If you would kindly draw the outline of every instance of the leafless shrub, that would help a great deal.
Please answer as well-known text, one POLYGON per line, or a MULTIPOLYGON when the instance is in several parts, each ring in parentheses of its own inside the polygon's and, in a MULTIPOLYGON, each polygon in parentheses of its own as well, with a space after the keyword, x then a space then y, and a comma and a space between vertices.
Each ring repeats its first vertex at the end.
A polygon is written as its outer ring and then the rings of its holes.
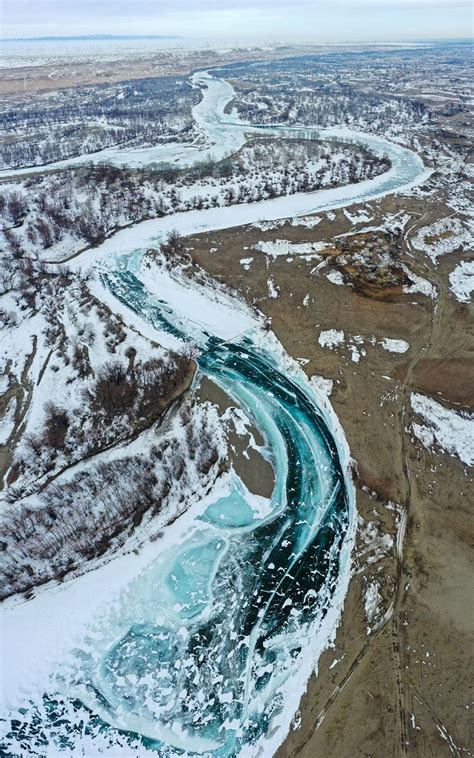
POLYGON ((22 244, 17 234, 13 230, 9 229, 6 229, 2 232, 9 250, 13 255, 20 256, 23 252, 22 244))
POLYGON ((10 327, 15 326, 17 322, 17 318, 15 312, 7 311, 1 307, 0 312, 0 324, 6 327, 10 327))
POLYGON ((87 346, 78 342, 74 346, 73 350, 72 365, 80 378, 83 379, 89 376, 93 373, 89 358, 89 352, 87 346))
POLYGON ((64 449, 67 432, 70 424, 68 412, 51 402, 46 405, 46 415, 43 435, 45 444, 56 451, 64 449))

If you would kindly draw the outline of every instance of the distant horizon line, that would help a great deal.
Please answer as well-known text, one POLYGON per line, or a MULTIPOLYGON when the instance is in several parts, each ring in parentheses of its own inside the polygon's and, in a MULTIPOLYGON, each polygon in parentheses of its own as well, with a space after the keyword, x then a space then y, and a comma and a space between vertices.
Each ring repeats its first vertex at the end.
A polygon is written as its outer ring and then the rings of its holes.
MULTIPOLYGON (((179 35, 135 34, 87 34, 83 35, 50 35, 30 37, 0 37, 0 42, 30 42, 53 41, 91 41, 156 39, 157 40, 186 40, 191 38, 179 35)), ((285 45, 345 45, 349 44, 356 45, 414 43, 445 42, 458 42, 473 43, 474 36, 461 36, 459 37, 404 38, 391 39, 363 40, 317 41, 313 42, 279 41, 266 41, 265 44, 285 45)), ((206 44, 210 44, 209 40, 206 44)))
POLYGON ((181 36, 177 35, 136 34, 87 34, 83 35, 52 35, 32 37, 1 37, 1 42, 8 42, 47 41, 52 41, 87 40, 91 41, 100 40, 135 39, 151 39, 172 40, 185 39, 181 36))

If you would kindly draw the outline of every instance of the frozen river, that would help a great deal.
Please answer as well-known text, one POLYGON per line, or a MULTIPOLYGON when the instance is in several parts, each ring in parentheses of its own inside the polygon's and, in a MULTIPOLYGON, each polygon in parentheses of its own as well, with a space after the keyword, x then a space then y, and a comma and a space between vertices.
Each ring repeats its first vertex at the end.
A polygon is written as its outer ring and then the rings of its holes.
MULTIPOLYGON (((274 491, 268 500, 251 494, 233 470, 210 494, 165 530, 161 539, 135 554, 125 555, 55 590, 43 591, 28 603, 9 607, 3 614, 3 641, 13 658, 6 674, 5 708, 18 719, 9 735, 9 750, 26 744, 43 755, 179 756, 270 756, 284 739, 318 658, 335 633, 348 587, 356 511, 349 471, 349 453, 343 432, 325 396, 320 395, 255 316, 244 305, 162 271, 152 275, 142 266, 143 251, 163 240, 172 228, 186 234, 319 211, 373 198, 411 186, 427 177, 424 165, 414 152, 379 138, 333 129, 319 133, 362 144, 390 158, 392 166, 385 174, 356 185, 227 208, 194 211, 140 224, 119 234, 77 260, 77 265, 93 265, 99 273, 103 297, 155 333, 163 344, 192 343, 198 351, 198 373, 221 386, 259 430, 265 442, 263 453, 275 473, 274 491)), ((234 92, 229 84, 203 71, 192 78, 205 95, 193 113, 206 139, 202 145, 180 145, 102 155, 112 162, 142 165, 168 160, 184 166, 208 158, 218 159, 239 150, 250 132, 262 133, 262 129, 246 126, 224 111, 234 92)), ((312 129, 264 127, 268 135, 315 137, 312 129)))

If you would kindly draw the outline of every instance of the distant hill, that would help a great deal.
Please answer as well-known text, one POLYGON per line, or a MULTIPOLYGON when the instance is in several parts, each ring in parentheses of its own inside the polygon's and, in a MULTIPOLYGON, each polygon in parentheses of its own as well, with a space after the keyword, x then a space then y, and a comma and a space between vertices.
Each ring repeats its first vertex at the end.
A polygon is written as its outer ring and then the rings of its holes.
POLYGON ((99 34, 95 35, 84 35, 62 36, 46 36, 36 37, 14 38, 5 38, 0 41, 4 42, 28 42, 51 41, 92 41, 125 40, 153 39, 160 40, 175 40, 182 39, 181 37, 174 35, 126 35, 104 34, 99 34))

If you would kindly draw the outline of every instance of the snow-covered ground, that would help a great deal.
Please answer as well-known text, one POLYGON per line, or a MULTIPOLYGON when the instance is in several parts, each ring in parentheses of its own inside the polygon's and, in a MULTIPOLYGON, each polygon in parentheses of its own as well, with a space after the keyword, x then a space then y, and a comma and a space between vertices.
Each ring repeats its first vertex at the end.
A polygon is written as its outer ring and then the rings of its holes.
POLYGON ((450 288, 459 302, 466 303, 470 302, 474 288, 474 260, 469 261, 463 261, 455 267, 455 268, 449 275, 450 288))
POLYGON ((460 248, 463 249, 473 244, 473 228, 469 229, 458 217, 454 216, 440 219, 428 226, 424 227, 418 231, 412 240, 412 246, 428 255, 435 265, 439 257, 449 254, 460 248))
POLYGON ((474 466, 474 416, 448 409, 433 399, 418 393, 412 393, 410 398, 411 406, 414 412, 423 419, 423 425, 413 422, 412 427, 413 432, 426 449, 432 450, 437 446, 450 455, 456 456, 467 465, 474 466))

